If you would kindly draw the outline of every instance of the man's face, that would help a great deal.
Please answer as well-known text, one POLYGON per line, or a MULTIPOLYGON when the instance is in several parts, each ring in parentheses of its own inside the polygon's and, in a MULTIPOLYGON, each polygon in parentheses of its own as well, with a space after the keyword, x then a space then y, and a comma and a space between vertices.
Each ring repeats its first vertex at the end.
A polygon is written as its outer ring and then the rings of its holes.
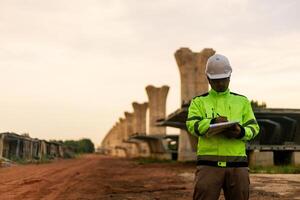
POLYGON ((218 92, 223 92, 227 90, 229 85, 230 79, 230 77, 226 78, 220 79, 209 79, 208 77, 208 80, 211 86, 211 88, 218 92))

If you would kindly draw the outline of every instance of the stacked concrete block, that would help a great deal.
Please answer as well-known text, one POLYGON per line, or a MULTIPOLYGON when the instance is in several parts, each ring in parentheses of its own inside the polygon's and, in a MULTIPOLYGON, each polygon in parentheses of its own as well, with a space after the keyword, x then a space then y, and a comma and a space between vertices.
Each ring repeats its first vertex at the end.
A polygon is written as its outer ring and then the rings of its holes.
POLYGON ((270 166, 274 165, 274 155, 272 151, 264 151, 254 150, 250 152, 248 156, 249 162, 249 166, 270 166))
MULTIPOLYGON (((211 56, 215 54, 215 50, 207 48, 198 53, 193 53, 190 49, 186 48, 181 48, 175 52, 175 58, 179 69, 181 82, 181 103, 182 105, 189 102, 194 96, 200 95, 208 91, 208 82, 205 74, 205 70, 207 59, 211 56)), ((190 135, 184 130, 180 130, 179 144, 178 155, 178 160, 184 161, 185 160, 196 160, 196 154, 197 138, 190 135)))
MULTIPOLYGON (((40 144, 43 144, 44 140, 35 139, 30 137, 27 135, 19 135, 15 133, 11 133, 7 132, 8 133, 1 133, 0 136, 0 157, 4 157, 8 159, 23 159, 29 161, 35 159, 41 159, 45 154, 45 156, 50 155, 51 152, 47 150, 47 147, 43 148, 44 147, 40 144)), ((51 145, 55 145, 56 150, 57 149, 61 148, 61 144, 57 143, 50 142, 46 142, 51 145)), ((57 152, 52 158, 61 156, 57 152)))
POLYGON ((156 87, 150 85, 146 87, 146 91, 148 96, 149 102, 149 135, 166 135, 166 127, 160 127, 156 126, 156 122, 160 119, 164 119, 166 115, 166 101, 169 88, 168 86, 156 87))
POLYGON ((294 165, 300 165, 300 152, 298 151, 299 152, 295 151, 293 152, 292 153, 291 160, 291 164, 294 165))
POLYGON ((46 141, 45 140, 41 140, 40 143, 40 149, 39 156, 41 159, 47 155, 47 150, 46 141))
MULTIPOLYGON (((24 140, 23 141, 23 147, 22 151, 23 157, 25 160, 31 160, 32 158, 32 141, 28 139, 24 140)), ((18 140, 18 144, 19 143, 22 141, 18 140)), ((20 150, 18 147, 19 152, 20 150)), ((17 146, 19 147, 19 145, 17 146)))

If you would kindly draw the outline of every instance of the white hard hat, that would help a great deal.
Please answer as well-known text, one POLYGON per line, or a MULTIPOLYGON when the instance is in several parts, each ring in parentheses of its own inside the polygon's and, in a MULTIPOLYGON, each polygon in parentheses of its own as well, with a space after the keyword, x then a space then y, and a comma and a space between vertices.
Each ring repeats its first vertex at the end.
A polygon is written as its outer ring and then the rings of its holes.
POLYGON ((212 56, 207 60, 206 68, 205 72, 209 79, 219 79, 226 78, 230 77, 232 70, 228 59, 224 56, 219 54, 216 54, 212 56))

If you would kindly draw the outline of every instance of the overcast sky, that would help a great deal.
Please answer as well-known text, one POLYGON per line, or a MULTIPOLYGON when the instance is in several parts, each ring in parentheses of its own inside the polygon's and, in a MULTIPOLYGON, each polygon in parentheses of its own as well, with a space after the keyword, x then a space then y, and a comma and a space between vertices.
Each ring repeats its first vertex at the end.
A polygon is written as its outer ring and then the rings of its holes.
POLYGON ((98 145, 107 132, 125 111, 132 111, 131 102, 147 102, 145 87, 150 84, 157 86, 169 85, 170 89, 167 101, 167 114, 174 111, 180 106, 180 80, 179 73, 174 57, 174 52, 181 47, 188 47, 196 53, 207 47, 214 48, 218 53, 226 55, 230 59, 233 69, 232 79, 230 87, 232 91, 246 95, 248 98, 266 102, 268 107, 300 108, 300 21, 300 1, 264 0, 201 1, 197 0, 150 0, 0 0, 0 132, 8 131, 19 133, 28 133, 33 137, 44 139, 78 139, 84 137, 90 138, 98 145))

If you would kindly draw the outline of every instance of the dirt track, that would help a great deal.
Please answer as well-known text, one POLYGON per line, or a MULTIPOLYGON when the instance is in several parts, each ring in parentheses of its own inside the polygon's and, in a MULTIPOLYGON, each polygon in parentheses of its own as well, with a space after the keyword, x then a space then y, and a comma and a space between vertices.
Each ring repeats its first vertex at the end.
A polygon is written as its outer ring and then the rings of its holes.
MULTIPOLYGON (((0 169, 0 199, 34 199, 62 199, 67 200, 76 199, 123 200, 127 199, 144 200, 164 199, 180 200, 191 199, 193 183, 193 173, 195 168, 192 164, 166 163, 146 164, 142 165, 132 160, 120 159, 96 155, 88 155, 77 159, 56 161, 48 164, 18 166, 0 169)), ((300 195, 300 175, 251 175, 251 199, 297 199, 300 195)))

